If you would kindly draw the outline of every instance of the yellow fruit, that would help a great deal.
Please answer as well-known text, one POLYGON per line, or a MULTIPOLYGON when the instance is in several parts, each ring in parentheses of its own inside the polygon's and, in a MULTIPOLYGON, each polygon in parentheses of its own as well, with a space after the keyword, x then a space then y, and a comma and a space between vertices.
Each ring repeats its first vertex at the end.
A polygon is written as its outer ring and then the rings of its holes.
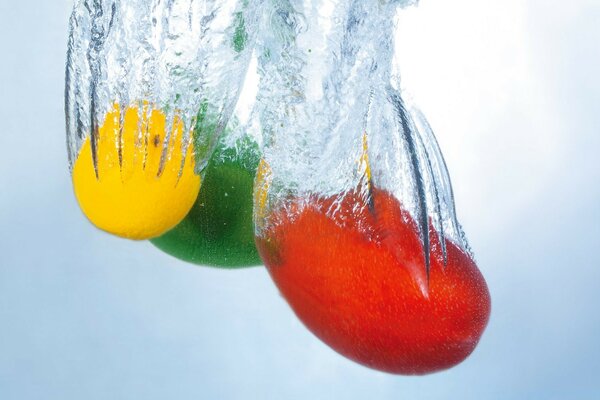
POLYGON ((139 240, 157 237, 175 226, 184 218, 194 203, 199 192, 200 178, 194 171, 193 142, 190 134, 185 155, 183 123, 178 117, 174 118, 168 145, 164 145, 167 132, 165 113, 156 109, 149 110, 149 106, 122 108, 116 104, 107 114, 103 125, 99 127, 96 141, 94 161, 91 138, 87 137, 73 166, 72 176, 75 194, 82 210, 89 220, 100 229, 121 237, 139 240))

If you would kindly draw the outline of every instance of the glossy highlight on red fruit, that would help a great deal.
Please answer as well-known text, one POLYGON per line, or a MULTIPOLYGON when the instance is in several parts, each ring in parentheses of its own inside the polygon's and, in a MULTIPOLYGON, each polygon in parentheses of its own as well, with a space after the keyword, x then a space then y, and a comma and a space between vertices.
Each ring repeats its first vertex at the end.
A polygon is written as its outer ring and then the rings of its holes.
POLYGON ((453 242, 446 240, 447 260, 445 266, 437 237, 432 231, 432 254, 428 279, 425 265, 423 247, 414 221, 393 196, 384 191, 372 188, 369 207, 357 193, 346 194, 343 198, 312 198, 305 206, 272 212, 270 228, 256 241, 259 251, 272 278, 295 313, 312 332, 337 352, 361 364, 382 371, 399 374, 425 374, 447 369, 463 361, 475 348, 488 322, 491 307, 489 291, 483 277, 472 259, 453 242))

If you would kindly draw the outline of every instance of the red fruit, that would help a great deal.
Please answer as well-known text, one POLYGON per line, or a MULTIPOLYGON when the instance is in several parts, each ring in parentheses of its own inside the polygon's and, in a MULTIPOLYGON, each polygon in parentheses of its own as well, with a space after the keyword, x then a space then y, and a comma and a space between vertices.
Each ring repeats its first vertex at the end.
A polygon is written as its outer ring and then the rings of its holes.
MULTIPOLYGON (((306 207, 272 213, 272 226, 262 238, 257 238, 257 246, 273 280, 298 317, 314 334, 339 353, 365 366, 392 373, 405 374, 425 374, 449 368, 463 361, 475 348, 486 326, 490 312, 490 297, 485 281, 471 258, 451 241, 446 240, 447 262, 445 266, 439 250, 432 250, 429 281, 427 279, 423 249, 415 223, 395 198, 385 191, 372 189, 371 207, 360 207, 366 203, 354 193, 348 194, 342 198, 312 199, 306 207), (333 207, 339 207, 333 218, 326 214, 333 207)), ((440 249, 436 234, 432 236, 432 249, 440 249)))

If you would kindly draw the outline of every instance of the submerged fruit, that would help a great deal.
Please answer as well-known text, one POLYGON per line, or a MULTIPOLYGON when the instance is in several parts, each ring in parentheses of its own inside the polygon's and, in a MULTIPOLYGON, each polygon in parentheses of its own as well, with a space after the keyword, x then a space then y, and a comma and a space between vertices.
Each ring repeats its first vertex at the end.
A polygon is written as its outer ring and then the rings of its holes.
POLYGON ((193 207, 181 223, 165 234, 152 240, 153 244, 165 252, 185 261, 203 265, 231 268, 258 265, 262 264, 254 243, 254 232, 252 216, 253 198, 253 184, 259 158, 257 145, 248 140, 233 148, 219 147, 213 154, 205 171, 202 187, 193 207))
POLYGON ((193 143, 184 144, 183 123, 178 117, 174 117, 173 126, 168 133, 165 113, 157 109, 147 110, 148 106, 121 108, 116 104, 107 114, 104 123, 99 127, 94 143, 89 135, 85 140, 73 166, 72 177, 75 193, 81 209, 90 221, 99 228, 121 237, 140 240, 155 237, 172 228, 184 218, 196 200, 200 186, 200 177, 194 173, 193 143), (164 143, 169 132, 168 143, 164 143))
MULTIPOLYGON (((341 198, 312 198, 307 204, 288 207, 271 213, 267 230, 257 241, 257 246, 272 278, 298 317, 314 334, 339 353, 365 366, 392 373, 405 374, 425 374, 449 368, 463 361, 475 348, 486 326, 490 312, 490 297, 485 281, 471 258, 453 242, 446 240, 447 262, 444 266, 442 254, 432 254, 428 279, 421 242, 415 223, 394 197, 385 191, 372 188, 369 206, 365 205, 365 200, 352 192, 341 198)), ((440 244, 433 234, 432 253, 439 252, 440 244)))

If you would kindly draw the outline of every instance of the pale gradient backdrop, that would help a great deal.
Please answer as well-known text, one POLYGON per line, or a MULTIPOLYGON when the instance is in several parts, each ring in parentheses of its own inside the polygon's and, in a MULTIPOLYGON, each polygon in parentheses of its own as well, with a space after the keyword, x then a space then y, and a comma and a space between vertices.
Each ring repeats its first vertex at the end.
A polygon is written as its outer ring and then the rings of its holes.
POLYGON ((63 109, 63 75, 70 0, 0 2, 0 399, 463 399, 600 399, 600 259, 600 106, 600 2, 596 0, 507 0, 500 2, 473 0, 422 0, 419 8, 405 11, 398 48, 404 86, 427 114, 442 146, 453 180, 459 214, 493 297, 492 318, 479 346, 468 360, 452 370, 425 377, 399 377, 368 370, 339 356, 311 335, 294 317, 262 268, 233 272, 190 266, 158 251, 149 244, 126 242, 97 231, 82 217, 73 197, 67 166, 63 109))

